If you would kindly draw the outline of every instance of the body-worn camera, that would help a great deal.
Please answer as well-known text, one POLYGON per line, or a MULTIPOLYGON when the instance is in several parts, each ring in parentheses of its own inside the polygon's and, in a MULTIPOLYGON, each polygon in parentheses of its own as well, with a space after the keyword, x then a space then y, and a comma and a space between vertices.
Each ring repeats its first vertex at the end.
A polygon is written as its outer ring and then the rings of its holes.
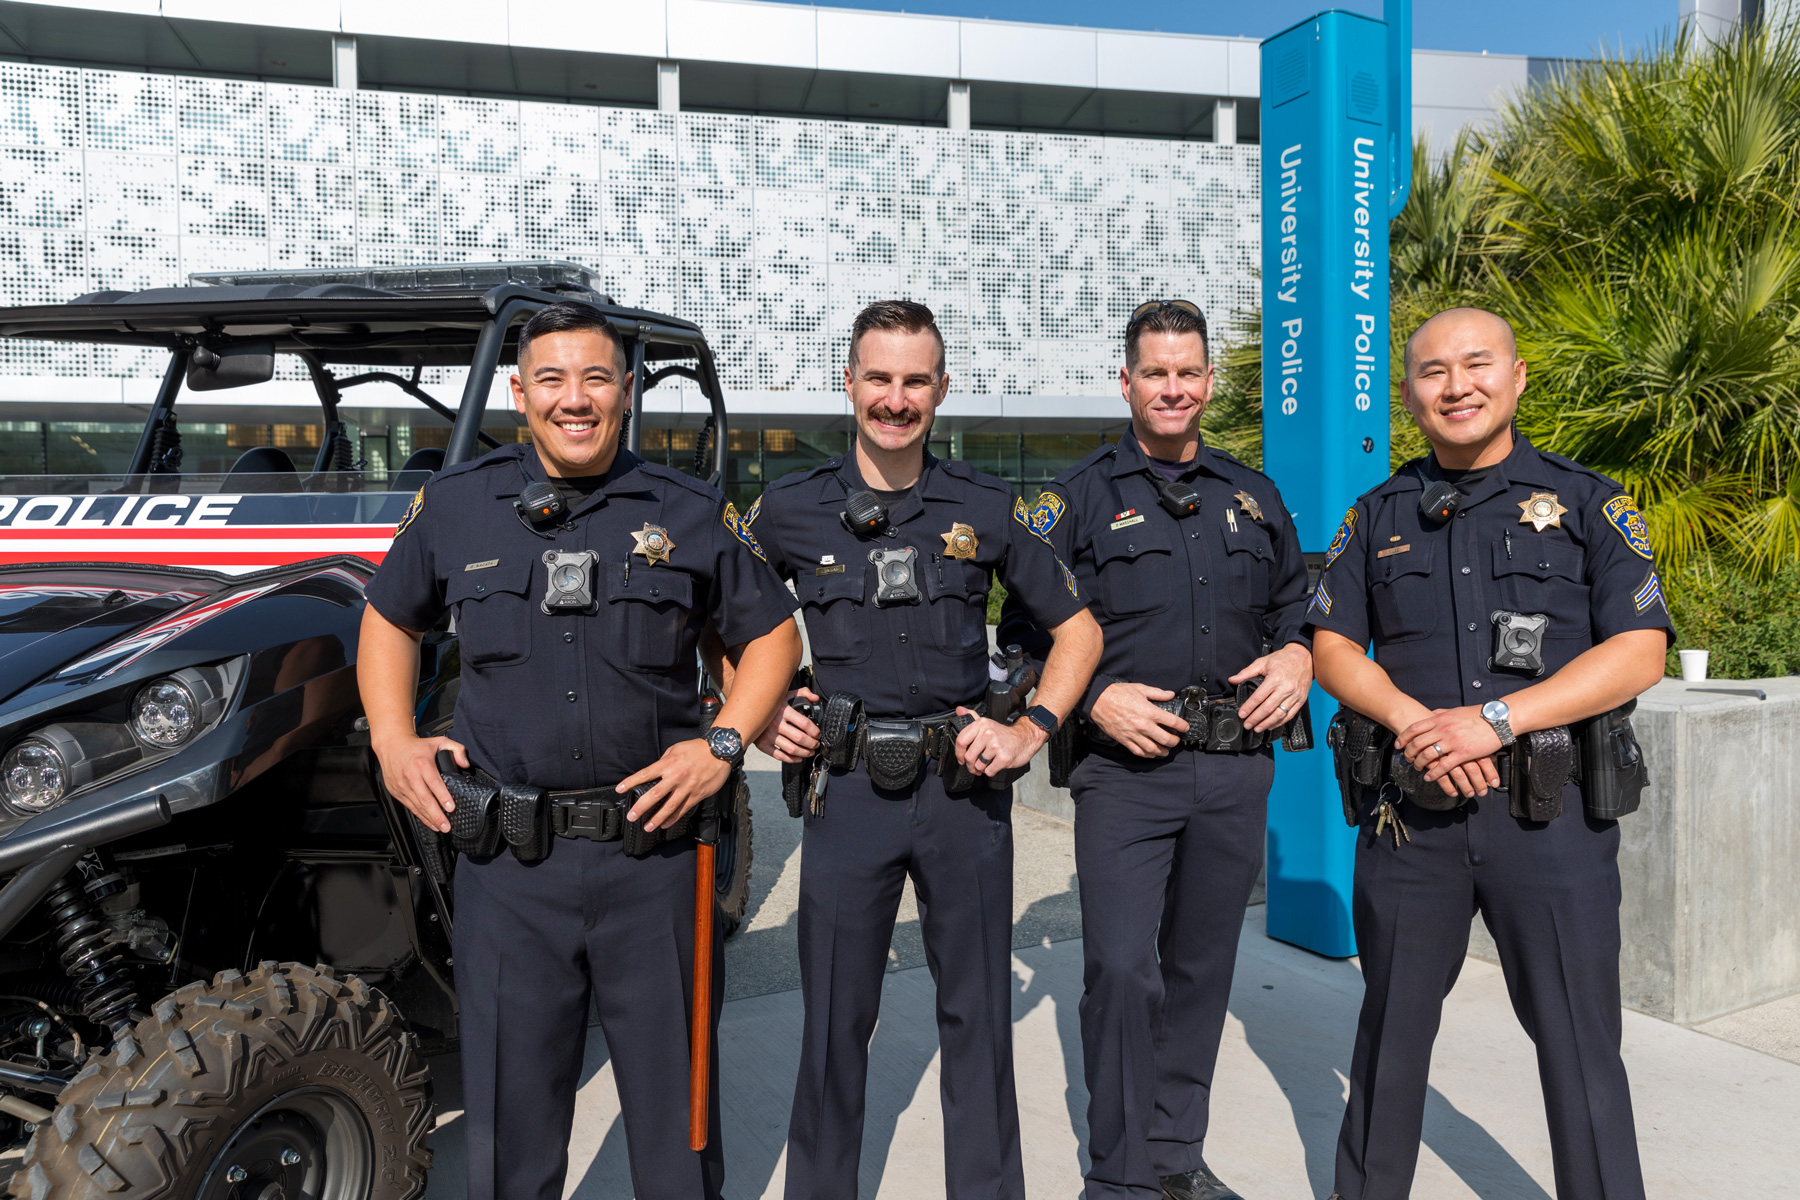
POLYGON ((1490 615, 1494 630, 1493 650, 1489 662, 1490 669, 1516 671, 1533 677, 1544 674, 1543 642, 1549 619, 1546 614, 1525 614, 1499 609, 1490 615))
POLYGON ((599 556, 593 551, 574 552, 547 550, 542 555, 547 574, 547 585, 541 608, 544 613, 570 612, 591 613, 598 609, 594 599, 593 570, 599 556))
POLYGON ((896 549, 878 549, 869 551, 869 560, 876 568, 877 589, 874 602, 877 607, 887 607, 920 602, 921 595, 917 580, 917 549, 912 547, 896 549))

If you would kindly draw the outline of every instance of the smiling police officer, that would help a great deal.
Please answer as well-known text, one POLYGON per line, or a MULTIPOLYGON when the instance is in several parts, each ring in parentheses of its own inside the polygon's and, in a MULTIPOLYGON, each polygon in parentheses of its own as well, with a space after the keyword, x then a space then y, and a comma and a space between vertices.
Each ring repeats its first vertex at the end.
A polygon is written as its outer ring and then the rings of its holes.
MULTIPOLYGON (((932 420, 948 389, 943 340, 928 307, 890 300, 865 308, 853 324, 845 380, 856 423, 855 452, 771 484, 751 513, 772 565, 796 584, 810 639, 817 685, 798 698, 822 704, 821 725, 790 707, 757 740, 784 763, 814 762, 805 807, 798 930, 806 1021, 788 1142, 787 1200, 849 1200, 857 1195, 868 1059, 893 927, 906 878, 914 880, 926 953, 938 994, 947 1197, 1020 1200, 1025 1196, 1011 1050, 1012 847, 1009 785, 996 780, 1026 763, 1077 701, 1100 654, 1100 633, 1050 546, 1025 524, 1023 507, 1005 482, 925 452, 932 420), (985 615, 990 580, 996 572, 1055 641, 1032 709, 1011 725, 974 714, 990 684, 985 615)), ((1016 697, 1024 681, 1007 679, 998 688, 1016 697)))
POLYGON ((1418 1154, 1431 1053, 1444 1002, 1466 955, 1472 917, 1479 911, 1495 940, 1515 1013, 1536 1045, 1559 1197, 1635 1200, 1644 1196, 1628 1083, 1620 1052, 1618 817, 1635 809, 1647 776, 1627 718, 1636 696, 1660 678, 1672 632, 1642 516, 1618 484, 1563 457, 1539 451, 1511 427, 1528 374, 1509 325, 1495 314, 1465 307, 1434 315, 1406 343, 1404 403, 1433 449, 1356 502, 1337 533, 1310 608, 1320 684, 1344 705, 1330 732, 1350 821, 1359 825, 1352 912, 1365 985, 1335 1172, 1342 1200, 1398 1200, 1409 1195, 1418 1154))
MULTIPOLYGON (((618 438, 633 386, 620 339, 598 309, 567 302, 543 308, 521 328, 512 393, 534 439, 437 474, 417 496, 369 590, 357 668, 372 739, 387 789, 432 829, 456 832, 467 852, 456 871, 454 945, 461 1023, 470 1200, 559 1200, 591 995, 597 1004, 621 1101, 637 1200, 718 1197, 723 1175, 716 1086, 706 1151, 689 1151, 687 1133, 695 884, 689 810, 720 789, 743 754, 743 734, 763 727, 781 703, 801 652, 791 597, 732 508, 714 488, 620 449, 618 438), (420 638, 453 608, 463 664, 452 738, 417 738, 413 718, 420 638), (709 624, 737 659, 731 694, 703 739, 695 647, 709 624), (439 774, 449 755, 467 773, 439 774)), ((722 976, 715 947, 713 1018, 722 976)))
MULTIPOLYGON (((1131 430, 1060 475, 1042 494, 1032 520, 1070 562, 1105 634, 1104 657, 1082 701, 1078 734, 1088 751, 1071 775, 1085 964, 1081 1023, 1089 1106, 1088 1196, 1226 1200, 1236 1197, 1203 1163, 1211 1087, 1246 904, 1262 862, 1267 798, 1274 774, 1270 733, 1300 715, 1311 684, 1311 660, 1302 624, 1308 576, 1288 510, 1270 479, 1205 444, 1198 428, 1214 386, 1204 317, 1188 300, 1144 303, 1127 324, 1121 389, 1131 411, 1131 430)), ((1009 606, 1000 636, 1030 643, 1028 614, 1009 606)))

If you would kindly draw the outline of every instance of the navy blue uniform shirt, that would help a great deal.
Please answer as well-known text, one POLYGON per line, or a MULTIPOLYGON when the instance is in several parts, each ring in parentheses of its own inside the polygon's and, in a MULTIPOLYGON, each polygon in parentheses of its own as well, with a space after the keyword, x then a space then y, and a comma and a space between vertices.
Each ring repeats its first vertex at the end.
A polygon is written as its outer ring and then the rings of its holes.
POLYGON ((1432 709, 1476 705, 1502 698, 1556 672, 1592 646, 1630 629, 1662 629, 1674 637, 1643 519, 1621 485, 1562 456, 1539 451, 1518 433, 1508 457, 1474 485, 1454 517, 1437 527, 1420 514, 1424 479, 1440 477, 1433 457, 1416 460, 1355 502, 1334 538, 1306 620, 1365 647, 1373 641, 1375 659, 1402 691, 1432 709), (1543 677, 1489 667, 1496 633, 1492 615, 1501 610, 1549 616, 1543 644, 1543 677))
MULTIPOLYGON (((1109 684, 1122 679, 1174 691, 1196 684, 1215 696, 1233 691, 1227 680, 1262 654, 1290 643, 1311 644, 1302 627, 1308 580, 1295 528, 1277 488, 1267 477, 1201 442, 1194 460, 1180 476, 1202 497, 1198 513, 1178 519, 1161 506, 1151 475, 1154 466, 1129 430, 1116 445, 1104 446, 1055 478, 1031 511, 1031 520, 1072 567, 1106 638, 1101 663, 1079 709, 1084 715, 1109 684)), ((1035 640, 1027 615, 1009 604, 999 632, 1002 640, 1031 645, 1035 640)))
POLYGON ((544 537, 524 526, 513 505, 526 483, 546 479, 538 458, 530 446, 509 446, 435 475, 420 492, 366 594, 384 618, 406 630, 429 630, 453 607, 463 668, 453 727, 475 764, 503 781, 565 790, 609 786, 654 762, 669 745, 700 734, 697 639, 710 622, 728 647, 744 644, 775 629, 793 613, 794 601, 729 503, 710 485, 621 450, 602 487, 572 507, 565 524, 544 537), (542 611, 548 580, 543 554, 551 550, 596 552, 594 614, 542 611), (672 544, 665 563, 637 551, 645 527, 659 526, 672 544))
POLYGON ((1007 483, 958 461, 939 460, 927 453, 923 474, 913 490, 890 510, 890 530, 872 539, 855 536, 839 520, 849 491, 866 489, 853 456, 831 459, 814 469, 793 473, 770 485, 747 517, 777 572, 794 583, 804 613, 819 695, 841 690, 861 696, 873 717, 918 717, 976 703, 989 681, 985 613, 991 578, 997 573, 1008 590, 1045 630, 1060 624, 1083 608, 1074 578, 1028 521, 1028 514, 1007 483), (877 607, 875 569, 869 559, 870 550, 916 547, 920 603, 877 607))

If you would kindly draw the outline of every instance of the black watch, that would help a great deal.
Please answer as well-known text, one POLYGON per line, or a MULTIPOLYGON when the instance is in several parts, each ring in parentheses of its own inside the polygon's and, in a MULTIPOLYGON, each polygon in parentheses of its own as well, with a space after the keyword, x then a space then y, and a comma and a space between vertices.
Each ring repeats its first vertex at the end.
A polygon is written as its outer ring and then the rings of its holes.
POLYGON ((734 768, 742 767, 746 752, 742 735, 733 728, 716 726, 707 733, 706 738, 711 753, 718 759, 727 763, 734 768))
POLYGON ((1043 705, 1034 705, 1026 710, 1025 717, 1044 731, 1047 736, 1054 736, 1060 722, 1053 712, 1043 705))

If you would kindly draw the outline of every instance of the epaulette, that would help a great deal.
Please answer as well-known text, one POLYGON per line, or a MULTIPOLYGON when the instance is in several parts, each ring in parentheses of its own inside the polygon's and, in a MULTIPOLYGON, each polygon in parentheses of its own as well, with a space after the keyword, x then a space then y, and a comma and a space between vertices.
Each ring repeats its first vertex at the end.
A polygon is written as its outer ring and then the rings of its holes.
POLYGON ((520 443, 500 446, 474 459, 450 467, 437 469, 431 476, 427 483, 436 484, 448 479, 479 470, 489 469, 498 466, 515 464, 530 448, 529 444, 520 443))
POLYGON ((1066 468, 1054 478, 1049 486, 1053 487, 1071 482, 1077 477, 1101 463, 1110 461, 1117 455, 1117 442, 1102 445, 1074 464, 1066 468))
POLYGON ((1575 474, 1589 477, 1598 481, 1609 491, 1621 491, 1626 490, 1621 483, 1599 471, 1588 467, 1563 455, 1533 447, 1540 456, 1553 465, 1575 474))
POLYGON ((764 494, 790 487, 796 486, 800 483, 837 471, 843 464, 843 456, 834 456, 813 467, 795 470, 765 485, 763 490, 764 494))
POLYGON ((985 472, 962 460, 940 459, 938 463, 939 468, 952 477, 1012 496, 1013 491, 1012 486, 998 477, 985 472))
POLYGON ((639 469, 644 473, 658 479, 678 485, 711 501, 715 501, 722 498, 724 494, 707 482, 662 464, 645 461, 639 469))

